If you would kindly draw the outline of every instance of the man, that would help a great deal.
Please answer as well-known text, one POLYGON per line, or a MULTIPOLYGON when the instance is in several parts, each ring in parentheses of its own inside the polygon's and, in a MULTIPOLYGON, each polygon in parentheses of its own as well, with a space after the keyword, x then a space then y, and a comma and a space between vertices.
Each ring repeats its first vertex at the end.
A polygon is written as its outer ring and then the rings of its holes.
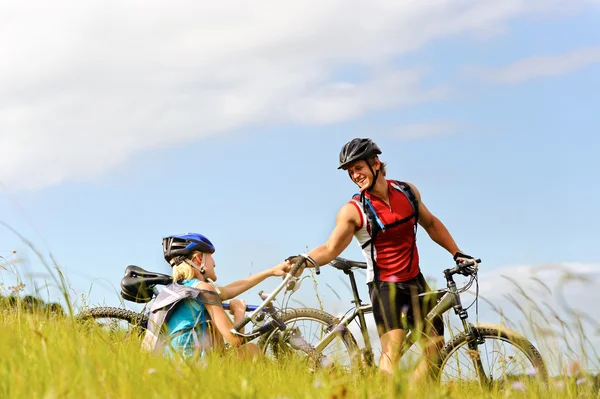
MULTIPOLYGON (((340 254, 350 243, 354 235, 363 249, 367 262, 367 281, 375 318, 381 342, 382 352, 379 365, 381 371, 392 374, 399 361, 401 347, 407 328, 422 324, 422 317, 429 310, 416 295, 429 290, 419 267, 419 258, 416 242, 417 222, 425 229, 431 239, 451 253, 457 263, 472 260, 471 256, 463 254, 442 222, 430 212, 423 202, 415 185, 386 179, 385 163, 380 162, 378 155, 382 153, 378 146, 369 138, 356 138, 345 144, 340 153, 340 163, 338 169, 345 169, 354 183, 358 185, 360 192, 341 208, 337 216, 336 225, 327 242, 311 251, 307 256, 308 260, 319 265, 327 264, 340 254), (401 320, 402 311, 406 312, 408 324, 401 320)), ((423 331, 428 338, 423 345, 425 357, 415 371, 413 380, 417 381, 428 375, 429 368, 443 343, 443 322, 440 317, 432 326, 424 326, 423 331)))

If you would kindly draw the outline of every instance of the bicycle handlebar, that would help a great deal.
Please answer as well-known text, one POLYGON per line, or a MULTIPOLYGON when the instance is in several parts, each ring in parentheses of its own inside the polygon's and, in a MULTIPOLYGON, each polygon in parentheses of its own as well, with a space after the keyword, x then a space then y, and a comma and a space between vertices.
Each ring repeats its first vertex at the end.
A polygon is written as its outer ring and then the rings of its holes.
POLYGON ((456 274, 462 274, 466 276, 474 273, 469 273, 469 271, 466 275, 464 272, 467 268, 475 266, 482 262, 481 259, 474 259, 474 260, 467 262, 460 263, 451 269, 448 269, 444 270, 444 275, 445 275, 447 279, 456 274))
POLYGON ((307 261, 308 260, 304 257, 300 256, 300 258, 296 263, 290 270, 289 273, 290 275, 295 276, 297 272, 307 261))

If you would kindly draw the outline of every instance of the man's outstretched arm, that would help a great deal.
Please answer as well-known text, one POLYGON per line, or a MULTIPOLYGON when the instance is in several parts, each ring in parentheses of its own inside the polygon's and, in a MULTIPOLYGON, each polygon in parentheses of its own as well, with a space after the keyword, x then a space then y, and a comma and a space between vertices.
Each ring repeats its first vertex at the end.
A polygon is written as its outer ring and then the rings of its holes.
MULTIPOLYGON (((360 223, 360 216, 356 207, 352 203, 347 203, 339 210, 336 220, 336 225, 329 237, 326 243, 312 250, 308 255, 319 265, 323 265, 328 263, 344 251, 350 243, 356 230, 360 223)), ((307 261, 307 266, 312 267, 313 265, 307 261)))

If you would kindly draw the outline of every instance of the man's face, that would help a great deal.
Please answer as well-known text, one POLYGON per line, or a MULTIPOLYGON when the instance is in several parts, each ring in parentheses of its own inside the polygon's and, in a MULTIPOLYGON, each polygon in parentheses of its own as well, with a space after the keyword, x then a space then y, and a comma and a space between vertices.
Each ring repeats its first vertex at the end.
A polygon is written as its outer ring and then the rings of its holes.
MULTIPOLYGON (((358 185, 361 190, 368 188, 371 184, 374 176, 371 172, 369 166, 365 160, 358 160, 350 163, 347 169, 346 169, 351 179, 358 185)), ((379 167, 379 161, 376 159, 374 164, 372 166, 374 173, 379 167)))

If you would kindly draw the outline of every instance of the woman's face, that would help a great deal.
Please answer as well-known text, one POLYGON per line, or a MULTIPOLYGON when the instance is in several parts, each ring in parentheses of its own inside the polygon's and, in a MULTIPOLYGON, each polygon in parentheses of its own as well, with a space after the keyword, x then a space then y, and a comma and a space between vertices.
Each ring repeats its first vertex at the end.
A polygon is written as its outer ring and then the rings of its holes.
MULTIPOLYGON (((205 262, 204 266, 205 272, 204 276, 211 279, 216 282, 217 278, 215 271, 215 262, 211 254, 207 253, 205 255, 205 262)), ((202 254, 197 254, 194 258, 194 262, 198 265, 202 265, 202 254)), ((199 275, 201 273, 198 271, 199 275)))

